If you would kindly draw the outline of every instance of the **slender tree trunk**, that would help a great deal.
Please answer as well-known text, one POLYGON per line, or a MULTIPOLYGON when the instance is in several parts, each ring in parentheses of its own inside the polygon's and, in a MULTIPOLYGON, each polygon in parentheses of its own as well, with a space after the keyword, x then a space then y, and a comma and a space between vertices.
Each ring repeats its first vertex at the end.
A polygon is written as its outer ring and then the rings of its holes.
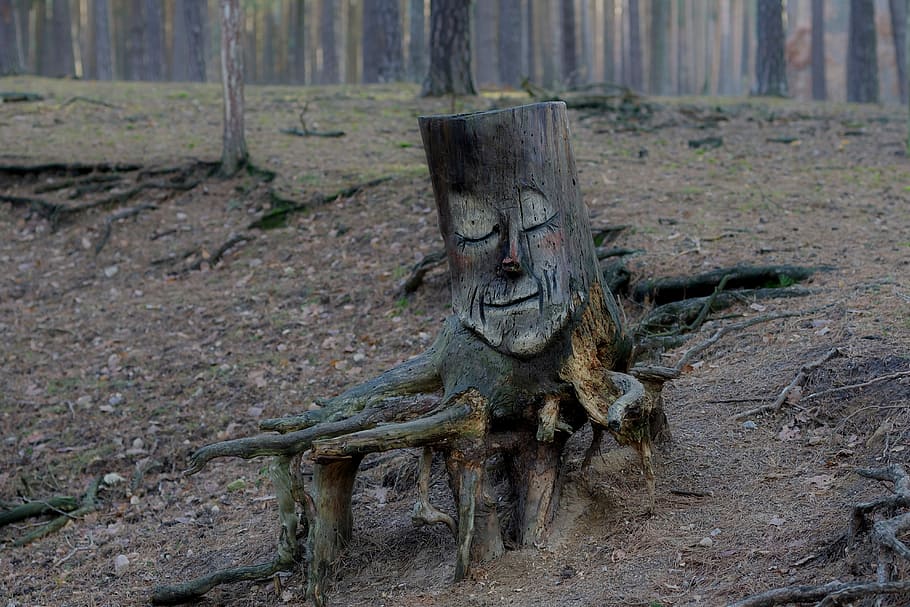
POLYGON ((651 94, 667 95, 670 91, 668 40, 670 25, 671 0, 653 0, 651 10, 651 58, 650 83, 649 90, 651 94))
POLYGON ((206 19, 206 0, 176 0, 174 14, 172 38, 173 66, 173 80, 178 81, 205 81, 206 75, 205 51, 206 45, 205 27, 206 19))
POLYGON ((604 63, 603 76, 605 82, 615 83, 616 79, 616 71, 615 67, 616 61, 615 44, 616 44, 615 21, 614 17, 615 11, 614 0, 604 0, 603 8, 604 12, 603 25, 604 32, 603 39, 604 50, 603 59, 604 63))
POLYGON ((164 57, 164 23, 163 6, 160 0, 145 0, 143 8, 143 22, 142 27, 144 42, 144 52, 143 63, 144 69, 143 80, 152 81, 161 81, 163 77, 164 57))
POLYGON ((223 146, 220 172, 224 176, 232 176, 247 162, 248 156, 244 131, 244 94, 243 55, 242 44, 243 16, 240 9, 240 0, 221 0, 221 53, 224 119, 223 130, 223 146))
POLYGON ((757 78, 755 94, 761 96, 787 96, 787 87, 784 51, 783 9, 782 0, 758 0, 757 38, 758 46, 756 60, 756 74, 757 78))
POLYGON ((907 0, 889 0, 889 4, 897 71, 897 75, 900 99, 902 103, 908 103, 907 58, 906 50, 907 24, 907 0))
POLYGON ((408 6, 409 22, 408 67, 409 81, 421 83, 426 75, 427 65, 427 50, 425 30, 426 23, 425 12, 425 0, 409 0, 408 6))
POLYGON ((290 77, 291 83, 301 85, 306 83, 306 29, 305 6, 304 0, 291 0, 291 5, 290 44, 291 48, 290 59, 290 77))
POLYGON ((676 94, 681 95, 688 94, 691 90, 691 75, 689 56, 690 52, 689 35, 689 29, 690 25, 687 20, 688 10, 685 0, 677 0, 677 8, 678 32, 676 53, 677 57, 677 81, 676 94))
POLYGON ((497 39, 499 29, 498 25, 499 17, 498 13, 499 3, 494 0, 488 0, 484 2, 474 2, 472 8, 474 12, 474 39, 476 43, 474 50, 474 62, 477 82, 479 86, 496 86, 499 82, 498 44, 497 39))
POLYGON ((113 79, 114 75, 112 60, 110 14, 110 5, 109 0, 93 0, 90 4, 90 26, 91 38, 89 46, 89 51, 84 68, 85 76, 90 79, 108 81, 113 79))
POLYGON ((0 76, 24 73, 24 61, 21 51, 21 47, 19 39, 15 7, 12 0, 0 0, 0 76))
POLYGON ((522 13, 522 0, 499 0, 498 43, 498 57, 499 79, 502 84, 515 88, 519 87, 523 77, 527 75, 523 67, 522 43, 524 38, 525 22, 522 13))
POLYGON ((358 83, 362 81, 362 66, 360 62, 362 55, 362 20, 363 16, 362 5, 358 0, 351 0, 348 4, 348 10, 346 30, 346 82, 351 83, 358 83))
POLYGON ((336 31, 339 21, 338 9, 339 5, 336 0, 322 0, 320 7, 319 23, 320 31, 320 40, 322 52, 322 63, 319 81, 323 84, 336 84, 340 81, 338 47, 338 38, 336 31))
POLYGON ((402 80, 403 64, 402 41, 398 0, 372 0, 363 4, 363 79, 364 83, 392 82, 402 80))
POLYGON ((430 33, 430 65, 422 90, 422 96, 463 95, 476 95, 476 90, 471 69, 470 0, 431 0, 430 33))
POLYGON ((581 40, 580 55, 580 71, 581 81, 586 83, 591 82, 594 74, 594 67, 595 61, 594 57, 595 37, 594 31, 595 23, 595 12, 592 6, 592 0, 581 0, 579 16, 579 28, 581 40))
POLYGON ((629 61, 628 84, 633 90, 639 91, 643 91, 643 53, 641 37, 640 8, 638 0, 629 0, 628 4, 629 20, 629 61))
POLYGON ((847 102, 877 103, 879 99, 878 69, 876 47, 876 34, 874 18, 874 0, 850 0, 849 31, 847 61, 847 102))
POLYGON ((562 70, 565 81, 570 87, 578 84, 580 80, 579 66, 577 48, 577 27, 574 0, 562 0, 561 5, 561 44, 562 70))
POLYGON ((526 54, 526 73, 529 80, 536 82, 538 79, 538 65, 537 56, 538 46, 542 38, 538 35, 535 18, 538 12, 535 6, 535 0, 526 0, 526 22, 527 44, 523 49, 526 54))
POLYGON ((812 94, 812 98, 816 100, 826 100, 827 96, 826 83, 826 66, 824 33, 824 0, 812 0, 811 11, 811 36, 810 51, 812 94))

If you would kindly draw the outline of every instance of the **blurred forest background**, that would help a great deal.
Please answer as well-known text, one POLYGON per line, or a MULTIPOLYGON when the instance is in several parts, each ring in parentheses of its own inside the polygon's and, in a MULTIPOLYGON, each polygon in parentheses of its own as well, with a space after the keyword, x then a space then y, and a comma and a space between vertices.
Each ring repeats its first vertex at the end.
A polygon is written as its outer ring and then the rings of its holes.
MULTIPOLYGON (((905 102, 906 0, 513 0, 478 0, 471 3, 471 44, 475 81, 482 88, 519 88, 525 79, 553 90, 606 81, 654 95, 742 95, 757 91, 756 66, 763 34, 762 13, 769 7, 782 13, 786 85, 779 93, 798 99, 905 102), (848 95, 851 60, 855 68, 858 94, 848 95)), ((218 0, 0 0, 0 75, 20 73, 99 80, 219 81, 220 14, 218 0)), ((245 77, 249 84, 323 84, 422 81, 428 69, 431 0, 243 0, 245 77)))

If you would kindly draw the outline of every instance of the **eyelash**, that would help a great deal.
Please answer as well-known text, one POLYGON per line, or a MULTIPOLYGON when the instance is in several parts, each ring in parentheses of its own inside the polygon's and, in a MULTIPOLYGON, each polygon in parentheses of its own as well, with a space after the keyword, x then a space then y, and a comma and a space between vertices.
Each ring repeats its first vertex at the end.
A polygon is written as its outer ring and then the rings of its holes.
POLYGON ((560 226, 557 220, 558 216, 558 213, 553 215, 541 223, 525 229, 524 233, 532 233, 540 231, 548 230, 552 232, 559 228, 560 226))
POLYGON ((475 246, 480 245, 488 241, 492 237, 499 234, 500 228, 498 224, 492 228, 490 233, 479 238, 469 238, 455 232, 456 243, 462 250, 469 246, 475 246))

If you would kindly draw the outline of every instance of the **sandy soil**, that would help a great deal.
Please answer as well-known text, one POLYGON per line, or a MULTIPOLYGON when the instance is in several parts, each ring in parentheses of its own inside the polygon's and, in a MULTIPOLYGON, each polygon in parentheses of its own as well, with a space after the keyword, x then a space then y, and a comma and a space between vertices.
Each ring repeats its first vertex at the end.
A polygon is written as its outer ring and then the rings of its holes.
MULTIPOLYGON (((423 350, 449 312, 447 276, 440 268, 408 299, 397 291, 413 263, 441 247, 415 116, 450 111, 450 100, 421 101, 410 87, 252 88, 248 91, 248 138, 255 163, 278 174, 271 184, 254 175, 202 180, 190 190, 174 189, 174 173, 125 172, 114 190, 70 199, 77 185, 41 192, 69 177, 57 169, 20 176, 7 167, 57 163, 130 163, 158 169, 218 158, 220 137, 219 89, 213 86, 80 83, 21 78, 0 80, 3 89, 41 92, 43 102, 0 105, 0 194, 78 206, 156 179, 123 204, 87 209, 54 223, 21 205, 0 202, 0 442, 0 502, 11 503, 63 494, 81 496, 93 479, 104 476, 95 511, 23 548, 11 544, 45 520, 34 519, 0 529, 0 593, 9 605, 145 605, 152 586, 270 557, 278 527, 264 461, 217 461, 192 478, 181 476, 189 453, 206 443, 255 433, 258 420, 302 410, 423 350), (291 216, 287 227, 268 231, 246 229, 276 194, 305 203, 378 176, 390 180, 291 216), (303 107, 309 128, 346 130, 340 139, 291 137, 278 129, 296 127, 303 107), (222 244, 237 234, 253 238, 229 248, 212 268, 209 263, 222 244), (106 219, 142 204, 152 205, 125 219, 106 219)), ((905 112, 899 108, 796 104, 780 100, 661 100, 654 114, 639 122, 614 112, 572 111, 570 117, 582 188, 595 225, 632 224, 614 244, 642 251, 626 261, 634 279, 698 272, 739 263, 827 266, 807 283, 813 296, 747 302, 708 321, 690 342, 660 357, 667 364, 725 324, 778 311, 804 312, 725 336, 664 389, 673 438, 658 461, 657 513, 647 517, 644 483, 632 454, 608 444, 587 471, 578 468, 586 436, 578 437, 558 518, 547 544, 474 568, 471 579, 453 586, 453 542, 445 530, 410 526, 416 454, 407 451, 371 460, 359 477, 355 500, 355 534, 332 597, 332 605, 594 605, 613 606, 722 605, 773 586, 874 578, 874 558, 864 541, 846 551, 837 541, 847 526, 852 503, 887 493, 889 487, 858 477, 855 468, 907 462, 910 445, 910 176, 904 152, 905 112), (844 354, 819 366, 780 412, 734 421, 730 416, 773 400, 802 367, 835 346, 844 354), (719 149, 689 148, 689 140, 722 137, 719 149), (902 373, 862 388, 815 393, 902 373)), ((306 582, 299 572, 276 583, 243 584, 212 590, 203 605, 300 605, 306 582)), ((456 102, 458 112, 527 101, 497 94, 456 102)), ((432 485, 438 502, 452 506, 441 472, 432 485)), ((644 311, 620 293, 630 323, 644 311)), ((199 168, 181 183, 201 179, 199 168)))

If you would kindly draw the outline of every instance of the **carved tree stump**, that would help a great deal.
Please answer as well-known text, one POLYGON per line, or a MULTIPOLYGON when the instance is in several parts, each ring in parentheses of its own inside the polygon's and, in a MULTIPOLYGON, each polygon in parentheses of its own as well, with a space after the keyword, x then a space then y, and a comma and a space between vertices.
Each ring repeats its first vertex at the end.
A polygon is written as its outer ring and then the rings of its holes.
MULTIPOLYGON (((453 311, 433 345, 420 356, 322 403, 322 409, 291 417, 264 421, 262 429, 280 432, 205 446, 193 456, 193 472, 215 457, 234 456, 248 458, 270 455, 284 461, 309 450, 316 464, 312 487, 296 481, 294 494, 307 514, 308 597, 321 606, 334 561, 352 534, 351 495, 360 458, 369 453, 407 447, 425 447, 414 515, 415 522, 448 524, 457 537, 455 580, 468 576, 471 563, 495 558, 504 552, 503 531, 496 509, 498 499, 486 471, 491 457, 502 455, 515 503, 508 531, 514 544, 531 545, 543 541, 558 505, 563 447, 570 435, 590 421, 598 438, 604 431, 640 452, 653 504, 650 442, 665 423, 659 400, 659 384, 651 382, 648 390, 627 372, 631 348, 612 295, 603 285, 576 176, 565 105, 559 101, 467 115, 421 117, 419 121, 439 212, 439 222, 451 271, 453 311), (457 520, 430 505, 427 498, 432 451, 444 454, 457 507, 457 520), (441 390, 441 399, 401 398, 441 390)), ((179 586, 189 600, 211 587, 185 593, 192 583, 179 586)))

